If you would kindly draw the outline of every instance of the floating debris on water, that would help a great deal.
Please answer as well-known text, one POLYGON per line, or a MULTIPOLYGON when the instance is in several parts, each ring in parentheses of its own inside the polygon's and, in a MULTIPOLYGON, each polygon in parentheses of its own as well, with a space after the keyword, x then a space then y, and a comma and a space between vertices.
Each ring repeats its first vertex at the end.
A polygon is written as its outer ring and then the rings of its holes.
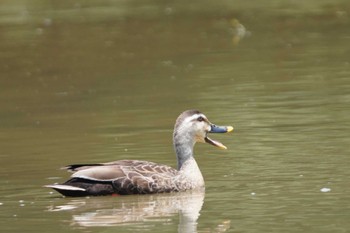
POLYGON ((321 188, 320 191, 323 192, 329 192, 332 190, 329 188, 323 187, 325 188, 321 188))
POLYGON ((50 180, 55 180, 63 178, 61 177, 48 177, 45 179, 50 180))

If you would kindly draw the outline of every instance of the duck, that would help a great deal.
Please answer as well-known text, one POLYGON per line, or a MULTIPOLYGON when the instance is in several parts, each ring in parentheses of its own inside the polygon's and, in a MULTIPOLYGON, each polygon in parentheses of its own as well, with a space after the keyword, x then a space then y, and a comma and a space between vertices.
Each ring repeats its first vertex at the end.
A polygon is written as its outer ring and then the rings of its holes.
POLYGON ((64 196, 71 197, 114 195, 143 194, 165 193, 199 189, 204 188, 204 179, 196 161, 194 157, 194 147, 197 142, 209 144, 222 149, 228 149, 225 145, 208 137, 208 133, 226 133, 234 131, 232 126, 219 126, 211 123, 205 115, 198 110, 191 109, 181 113, 176 120, 173 133, 173 144, 177 160, 177 169, 170 166, 147 161, 137 160, 121 160, 103 163, 85 164, 74 164, 63 167, 68 171, 73 173, 69 180, 61 184, 57 184, 45 185, 45 187, 54 189, 64 196))

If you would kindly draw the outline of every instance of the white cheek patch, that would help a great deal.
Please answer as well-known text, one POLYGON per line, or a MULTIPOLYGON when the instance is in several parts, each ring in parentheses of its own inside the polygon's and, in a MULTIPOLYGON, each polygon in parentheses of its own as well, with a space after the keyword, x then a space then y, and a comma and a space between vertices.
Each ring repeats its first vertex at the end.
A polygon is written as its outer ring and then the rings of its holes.
POLYGON ((193 115, 189 117, 188 116, 185 120, 185 122, 190 122, 198 118, 199 114, 194 114, 196 115, 193 115))
POLYGON ((185 122, 189 122, 195 120, 196 120, 200 117, 205 118, 203 119, 207 119, 205 115, 203 114, 195 114, 190 117, 187 117, 185 120, 185 122))
POLYGON ((203 142, 205 136, 205 131, 210 131, 210 129, 211 129, 209 125, 207 127, 207 123, 206 120, 205 120, 201 122, 198 121, 198 118, 201 117, 204 119, 207 119, 205 115, 203 114, 195 114, 185 118, 181 125, 180 129, 178 130, 181 131, 193 132, 196 134, 194 135, 197 142, 203 142), (203 132, 203 136, 202 134, 203 132))
POLYGON ((191 116, 186 118, 184 122, 184 125, 187 125, 189 127, 194 127, 192 128, 196 130, 194 131, 200 130, 200 127, 201 129, 203 122, 204 124, 204 121, 202 122, 197 121, 198 118, 201 117, 205 119, 206 119, 205 115, 201 114, 195 114, 191 116))

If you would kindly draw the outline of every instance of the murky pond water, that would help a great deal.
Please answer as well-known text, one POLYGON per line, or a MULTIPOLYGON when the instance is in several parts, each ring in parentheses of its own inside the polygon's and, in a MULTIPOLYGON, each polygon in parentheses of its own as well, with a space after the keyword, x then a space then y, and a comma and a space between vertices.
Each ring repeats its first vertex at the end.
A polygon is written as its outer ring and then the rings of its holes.
POLYGON ((231 3, 224 1, 179 2, 99 1, 67 1, 51 2, 39 1, 1 1, 0 6, 0 159, 2 167, 0 171, 0 227, 5 232, 178 232, 348 232, 350 225, 349 147, 350 129, 349 117, 350 113, 350 4, 346 1, 308 1, 302 4, 290 1, 236 1, 231 3), (223 151, 201 144, 196 146, 196 157, 206 181, 206 193, 189 193, 137 196, 79 198, 65 198, 41 186, 66 180, 69 175, 58 168, 68 164, 104 162, 122 159, 143 159, 176 166, 171 140, 174 121, 180 112, 191 108, 201 109, 213 123, 234 125, 236 131, 230 135, 214 135, 230 149, 223 151))

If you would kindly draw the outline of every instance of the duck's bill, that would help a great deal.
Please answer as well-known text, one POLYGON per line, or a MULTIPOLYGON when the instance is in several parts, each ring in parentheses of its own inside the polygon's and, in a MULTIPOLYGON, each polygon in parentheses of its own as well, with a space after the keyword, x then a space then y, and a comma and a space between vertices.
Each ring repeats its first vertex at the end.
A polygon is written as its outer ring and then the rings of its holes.
POLYGON ((221 126, 213 125, 212 123, 209 133, 226 133, 231 132, 233 131, 233 127, 231 126, 221 126))
POLYGON ((214 146, 218 147, 222 149, 227 149, 227 147, 220 142, 213 140, 208 137, 205 137, 205 142, 206 142, 214 146))
MULTIPOLYGON (((211 125, 211 131, 210 129, 209 133, 226 133, 234 131, 232 126, 221 126, 211 125)), ((210 137, 205 137, 205 142, 206 142, 214 146, 218 147, 222 149, 227 149, 227 147, 220 142, 209 138, 210 137)))

